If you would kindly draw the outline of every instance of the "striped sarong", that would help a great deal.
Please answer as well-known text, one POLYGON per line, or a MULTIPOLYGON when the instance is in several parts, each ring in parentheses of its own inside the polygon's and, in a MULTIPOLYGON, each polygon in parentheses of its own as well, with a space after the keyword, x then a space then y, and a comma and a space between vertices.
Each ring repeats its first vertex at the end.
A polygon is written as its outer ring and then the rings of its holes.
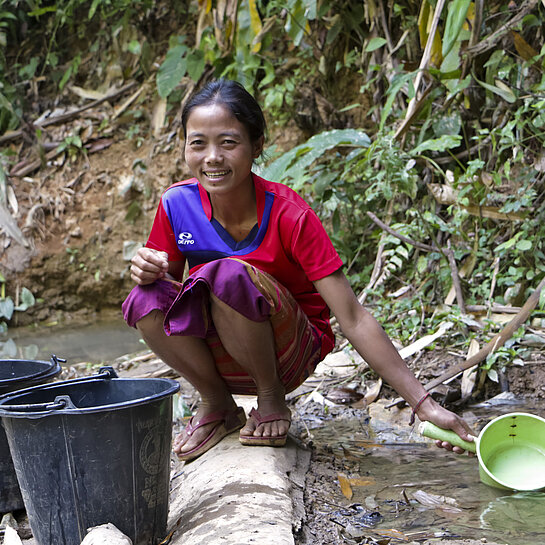
POLYGON ((321 332, 312 325, 290 292, 270 275, 240 260, 233 258, 226 258, 209 262, 187 278, 184 283, 176 284, 163 280, 144 286, 135 286, 123 304, 124 319, 133 328, 139 320, 155 309, 164 313, 164 330, 167 335, 179 335, 203 338, 209 346, 219 372, 232 393, 256 395, 255 382, 224 348, 211 320, 210 305, 210 293, 250 320, 258 322, 270 320, 274 334, 279 377, 287 392, 293 391, 312 373, 322 357, 321 332))

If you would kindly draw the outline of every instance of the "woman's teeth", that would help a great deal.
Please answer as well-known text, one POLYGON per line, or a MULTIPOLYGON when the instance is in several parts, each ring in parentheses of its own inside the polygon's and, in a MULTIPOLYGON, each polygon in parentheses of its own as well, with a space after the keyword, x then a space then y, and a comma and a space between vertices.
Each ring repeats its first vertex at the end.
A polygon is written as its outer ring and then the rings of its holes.
POLYGON ((220 177, 224 176, 228 174, 228 171, 214 172, 207 172, 205 171, 204 173, 207 177, 212 178, 220 177))

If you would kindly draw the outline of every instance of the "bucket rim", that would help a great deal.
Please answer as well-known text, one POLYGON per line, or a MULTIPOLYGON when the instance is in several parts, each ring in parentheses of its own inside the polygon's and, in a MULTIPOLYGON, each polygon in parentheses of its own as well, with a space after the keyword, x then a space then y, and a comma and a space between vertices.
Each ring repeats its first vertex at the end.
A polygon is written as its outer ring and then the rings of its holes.
POLYGON ((32 374, 26 375, 23 377, 13 377, 4 379, 0 379, 0 392, 4 386, 5 387, 9 386, 17 382, 22 382, 26 383, 43 378, 43 377, 58 374, 61 370, 61 365, 55 355, 49 360, 42 360, 18 358, 6 359, 0 359, 0 364, 7 362, 25 362, 44 364, 46 367, 42 370, 32 374))
MULTIPOLYGON (((2 407, 12 402, 17 398, 37 391, 52 390, 71 385, 75 383, 81 383, 81 379, 73 379, 46 384, 38 385, 18 390, 4 394, 0 396, 0 418, 18 418, 33 419, 59 415, 83 415, 108 411, 114 411, 126 409, 149 403, 151 401, 158 401, 173 395, 180 390, 180 383, 176 380, 163 377, 143 378, 118 377, 105 379, 118 382, 137 381, 152 381, 165 383, 169 385, 164 391, 151 395, 131 400, 103 405, 82 408, 70 407, 46 410, 25 411, 8 410, 2 407)), ((93 384, 105 381, 102 377, 89 376, 84 378, 86 383, 93 384)))
POLYGON ((481 475, 481 480, 487 484, 510 490, 516 490, 524 492, 530 492, 545 489, 545 480, 543 483, 531 488, 516 488, 494 475, 488 468, 481 455, 481 443, 486 431, 497 422, 509 418, 522 416, 541 421, 545 426, 545 418, 539 416, 531 413, 521 412, 511 412, 497 417, 493 419, 483 428, 479 434, 476 451, 479 464, 479 469, 482 470, 488 479, 484 479, 481 475), (492 482, 485 482, 489 480, 492 482))

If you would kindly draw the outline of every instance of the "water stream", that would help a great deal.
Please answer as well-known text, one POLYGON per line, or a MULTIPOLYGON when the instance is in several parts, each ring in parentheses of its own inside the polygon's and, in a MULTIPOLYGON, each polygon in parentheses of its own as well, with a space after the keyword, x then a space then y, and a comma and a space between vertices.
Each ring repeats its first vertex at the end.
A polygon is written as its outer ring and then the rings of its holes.
MULTIPOLYGON (((312 429, 313 441, 316 446, 326 445, 347 468, 346 478, 353 496, 349 500, 349 508, 331 509, 330 516, 346 543, 367 543, 366 538, 376 539, 380 535, 414 540, 428 538, 487 540, 512 545, 527 545, 531 543, 545 543, 545 492, 515 492, 493 488, 480 482, 478 458, 442 451, 406 426, 402 428, 378 416, 370 418, 368 427, 359 421, 331 421, 320 427, 312 429)), ((526 412, 545 417, 545 403, 528 405, 524 404, 472 408, 466 416, 478 431, 490 420, 509 412, 526 412)))
POLYGON ((95 364, 107 362, 123 355, 143 350, 147 347, 140 342, 140 337, 136 330, 127 326, 124 321, 109 318, 97 320, 87 325, 52 327, 8 328, 7 336, 0 339, 0 359, 29 359, 48 360, 52 354, 67 360, 68 365, 80 362, 87 362, 95 364))

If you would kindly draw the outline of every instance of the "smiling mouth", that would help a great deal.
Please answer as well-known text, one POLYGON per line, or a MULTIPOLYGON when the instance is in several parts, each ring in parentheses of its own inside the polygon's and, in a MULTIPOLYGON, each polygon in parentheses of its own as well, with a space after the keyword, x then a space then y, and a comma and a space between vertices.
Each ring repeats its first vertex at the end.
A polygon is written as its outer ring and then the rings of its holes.
POLYGON ((229 170, 226 170, 222 171, 214 171, 216 172, 203 171, 203 172, 207 177, 212 179, 216 178, 220 178, 226 175, 230 172, 229 170))

